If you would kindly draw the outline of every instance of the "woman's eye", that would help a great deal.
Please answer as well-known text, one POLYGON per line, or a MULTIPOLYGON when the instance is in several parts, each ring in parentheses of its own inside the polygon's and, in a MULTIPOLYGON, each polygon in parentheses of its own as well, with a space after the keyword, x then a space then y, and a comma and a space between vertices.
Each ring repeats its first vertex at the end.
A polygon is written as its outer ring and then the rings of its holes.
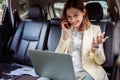
POLYGON ((79 15, 77 14, 73 16, 75 16, 75 17, 79 15))
POLYGON ((72 17, 69 16, 66 18, 70 19, 72 17))

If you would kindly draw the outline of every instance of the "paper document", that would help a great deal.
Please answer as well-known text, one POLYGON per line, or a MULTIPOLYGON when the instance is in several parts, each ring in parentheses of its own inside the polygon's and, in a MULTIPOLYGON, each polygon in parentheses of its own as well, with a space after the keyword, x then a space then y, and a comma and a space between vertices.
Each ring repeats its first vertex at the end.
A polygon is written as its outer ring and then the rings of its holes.
POLYGON ((39 76, 37 75, 36 75, 35 70, 32 68, 19 68, 15 70, 14 70, 9 73, 9 75, 19 75, 28 74, 32 76, 39 76))

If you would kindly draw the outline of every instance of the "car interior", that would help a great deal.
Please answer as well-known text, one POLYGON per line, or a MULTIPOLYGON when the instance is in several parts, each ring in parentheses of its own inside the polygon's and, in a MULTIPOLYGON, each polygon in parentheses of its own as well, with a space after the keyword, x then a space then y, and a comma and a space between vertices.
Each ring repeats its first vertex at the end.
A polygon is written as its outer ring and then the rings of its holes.
MULTIPOLYGON (((29 49, 36 50, 48 51, 52 51, 54 52, 58 44, 61 34, 61 29, 60 20, 62 12, 64 5, 67 0, 45 0, 47 1, 39 0, 1 0, 0 3, 0 7, 2 11, 0 13, 2 13, 0 16, 1 20, 0 29, 0 79, 6 80, 9 79, 17 80, 15 76, 10 76, 8 73, 19 68, 26 67, 33 67, 28 52, 29 49)), ((120 31, 118 29, 116 32, 116 28, 119 27, 118 23, 120 23, 119 21, 120 17, 120 1, 118 0, 83 0, 83 2, 88 12, 88 15, 90 22, 96 25, 100 25, 101 31, 105 32, 105 36, 109 36, 109 39, 103 44, 106 60, 104 64, 102 66, 105 70, 106 71, 109 78, 109 80, 120 80, 120 71, 119 66, 120 68, 119 61, 119 45, 117 45, 119 42, 119 38, 114 35, 118 35, 120 31), (118 43, 115 43, 117 39, 118 43), (116 51, 116 48, 118 48, 118 51, 116 51)), ((28 80, 35 80, 39 77, 26 76, 25 74, 25 76, 21 78, 21 76, 17 79, 20 80, 26 80, 28 77, 28 80)))

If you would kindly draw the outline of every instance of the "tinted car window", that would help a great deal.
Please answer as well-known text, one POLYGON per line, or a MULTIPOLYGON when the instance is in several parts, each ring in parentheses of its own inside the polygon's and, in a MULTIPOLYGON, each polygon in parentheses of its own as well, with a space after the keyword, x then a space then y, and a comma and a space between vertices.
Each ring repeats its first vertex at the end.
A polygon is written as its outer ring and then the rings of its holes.
POLYGON ((23 19, 27 18, 28 14, 27 16, 28 13, 29 5, 27 1, 28 0, 20 0, 19 3, 19 5, 18 12, 21 18, 23 19))
POLYGON ((58 3, 54 3, 53 7, 54 5, 55 16, 59 18, 61 17, 62 11, 64 7, 64 4, 66 3, 60 2, 58 3))
POLYGON ((4 10, 6 4, 6 0, 0 0, 0 22, 1 22, 3 14, 3 10, 4 10))

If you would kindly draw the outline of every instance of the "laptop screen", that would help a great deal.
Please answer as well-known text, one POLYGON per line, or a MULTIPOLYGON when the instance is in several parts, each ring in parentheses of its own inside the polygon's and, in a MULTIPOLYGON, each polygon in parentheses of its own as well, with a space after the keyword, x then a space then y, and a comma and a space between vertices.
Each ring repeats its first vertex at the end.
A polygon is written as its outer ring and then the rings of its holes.
POLYGON ((31 50, 29 50, 29 54, 32 62, 32 64, 35 70, 36 74, 42 77, 46 77, 50 79, 57 80, 75 80, 75 76, 72 62, 72 59, 70 55, 57 53, 45 51, 31 50))

